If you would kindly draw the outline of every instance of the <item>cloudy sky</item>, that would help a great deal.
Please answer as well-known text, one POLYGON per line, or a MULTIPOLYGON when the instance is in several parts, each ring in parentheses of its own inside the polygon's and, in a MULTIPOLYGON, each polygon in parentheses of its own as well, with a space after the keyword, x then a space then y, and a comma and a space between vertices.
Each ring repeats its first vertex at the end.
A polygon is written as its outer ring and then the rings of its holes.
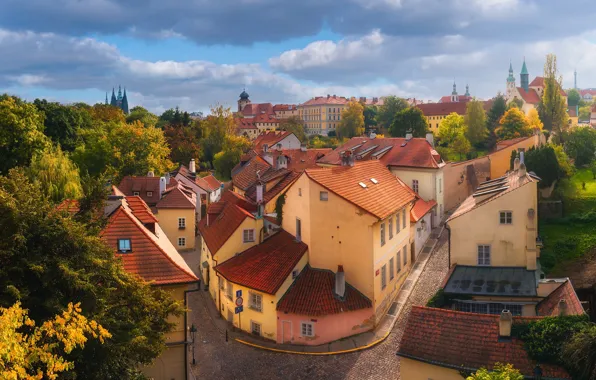
POLYGON ((556 53, 565 88, 573 86, 573 70, 578 69, 578 87, 596 87, 596 5, 590 0, 207 0, 0 0, 0 90, 30 99, 41 97, 64 102, 82 101, 92 103, 103 101, 106 92, 119 84, 126 86, 131 106, 142 105, 157 113, 177 105, 188 111, 204 111, 217 102, 233 106, 245 85, 252 102, 301 103, 316 95, 372 96, 395 95, 427 100, 450 94, 453 80, 462 94, 467 83, 473 96, 488 98, 504 90, 510 59, 517 78, 525 55, 531 78, 542 74, 545 54, 556 53))

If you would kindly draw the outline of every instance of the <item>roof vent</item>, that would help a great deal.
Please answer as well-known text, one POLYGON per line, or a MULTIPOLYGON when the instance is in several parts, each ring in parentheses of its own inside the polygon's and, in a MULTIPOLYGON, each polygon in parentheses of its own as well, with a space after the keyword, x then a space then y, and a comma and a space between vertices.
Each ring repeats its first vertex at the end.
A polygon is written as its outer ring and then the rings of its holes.
POLYGON ((363 188, 367 188, 366 184, 362 182, 359 182, 359 185, 363 188))
POLYGON ((375 183, 373 184, 378 184, 378 181, 374 178, 369 179, 371 180, 371 182, 375 183))

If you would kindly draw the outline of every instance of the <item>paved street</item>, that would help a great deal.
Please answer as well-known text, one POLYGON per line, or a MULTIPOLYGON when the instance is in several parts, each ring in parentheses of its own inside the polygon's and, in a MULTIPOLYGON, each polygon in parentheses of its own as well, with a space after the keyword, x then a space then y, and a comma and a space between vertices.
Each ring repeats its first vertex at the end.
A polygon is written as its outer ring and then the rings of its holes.
POLYGON ((279 379, 399 379, 399 359, 395 354, 403 332, 403 328, 412 305, 423 305, 436 292, 448 270, 447 233, 443 232, 433 254, 412 293, 390 336, 385 341, 369 350, 347 354, 327 356, 308 356, 273 353, 249 347, 231 340, 225 343, 225 331, 214 322, 206 308, 204 302, 211 302, 207 292, 191 293, 189 297, 189 306, 192 310, 192 321, 198 328, 196 348, 197 364, 193 371, 197 379, 279 379))

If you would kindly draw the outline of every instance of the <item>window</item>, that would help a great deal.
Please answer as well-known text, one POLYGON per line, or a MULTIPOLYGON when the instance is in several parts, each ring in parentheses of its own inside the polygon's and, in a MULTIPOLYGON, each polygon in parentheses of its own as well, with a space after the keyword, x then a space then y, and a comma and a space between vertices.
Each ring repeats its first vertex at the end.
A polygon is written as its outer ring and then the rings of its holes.
POLYGON ((296 269, 292 271, 292 279, 295 279, 299 274, 299 270, 297 269, 296 269))
POLYGON ((512 212, 510 211, 501 211, 500 214, 500 224, 512 224, 512 212))
POLYGON ((296 219, 296 239, 297 241, 301 241, 301 220, 297 218, 296 219))
POLYGON ((225 282, 223 278, 222 277, 218 277, 219 281, 219 286, 221 290, 224 290, 224 282, 225 282))
POLYGON ((405 267, 407 264, 407 260, 408 262, 407 258, 408 254, 407 253, 407 246, 408 245, 404 246, 403 251, 403 266, 405 267))
POLYGON ((439 193, 442 193, 442 178, 439 178, 439 193))
POLYGON ((401 228, 405 229, 406 227, 406 209, 404 208, 402 212, 402 221, 403 227, 401 228))
POLYGON ((397 252, 396 259, 396 268, 398 274, 401 270, 401 250, 397 252))
POLYGON ((386 265, 383 265, 381 269, 381 289, 385 289, 387 284, 386 277, 386 265))
POLYGON ((320 200, 323 201, 328 201, 328 192, 326 191, 321 191, 320 194, 320 200))
POLYGON ((185 247, 186 245, 186 238, 184 237, 179 237, 178 240, 178 246, 181 247, 185 247))
POLYGON ((400 219, 400 215, 399 211, 396 215, 396 221, 395 219, 396 225, 396 234, 399 234, 400 230, 400 222, 399 217, 400 219))
POLYGON ((302 196, 302 193, 301 188, 298 188, 298 196, 302 196))
POLYGON ((490 264, 490 245, 478 245, 478 265, 487 266, 491 265, 490 264))
POLYGON ((412 188, 415 193, 418 193, 419 191, 419 184, 418 180, 414 179, 412 182, 412 188))
POLYGON ((232 283, 228 281, 227 284, 226 294, 229 299, 232 300, 233 298, 233 285, 232 283))
POLYGON ((185 229, 186 225, 185 220, 185 218, 178 218, 178 228, 181 229, 185 229))
POLYGON ((391 240, 393 237, 393 217, 390 217, 388 223, 389 239, 391 240))
POLYGON ((140 192, 136 191, 134 191, 133 194, 133 196, 139 196, 140 194, 140 192))
POLYGON ((119 252, 130 252, 131 250, 131 240, 129 239, 118 239, 118 248, 119 252))
POLYGON ((147 197, 152 197, 153 196, 153 192, 149 191, 146 193, 147 197))
POLYGON ((394 276, 395 276, 394 259, 395 258, 391 258, 389 262, 389 273, 390 281, 393 280, 394 276))
POLYGON ((475 313, 488 314, 498 315, 504 310, 508 310, 515 316, 522 316, 522 305, 520 304, 487 303, 467 302, 460 301, 456 301, 454 307, 455 305, 455 310, 460 311, 475 313))
POLYGON ((261 336, 261 324, 251 321, 251 333, 258 336, 261 336))
POLYGON ((380 242, 381 246, 384 246, 385 244, 385 224, 383 221, 380 226, 380 242))
POLYGON ((303 323, 305 322, 301 323, 301 336, 309 337, 313 337, 314 335, 314 327, 312 323, 303 323))
POLYGON ((262 297, 261 295, 256 293, 250 292, 249 295, 249 307, 254 310, 257 311, 262 312, 262 297))
POLYGON ((255 240, 255 230, 253 229, 244 229, 243 232, 243 243, 254 242, 255 240))

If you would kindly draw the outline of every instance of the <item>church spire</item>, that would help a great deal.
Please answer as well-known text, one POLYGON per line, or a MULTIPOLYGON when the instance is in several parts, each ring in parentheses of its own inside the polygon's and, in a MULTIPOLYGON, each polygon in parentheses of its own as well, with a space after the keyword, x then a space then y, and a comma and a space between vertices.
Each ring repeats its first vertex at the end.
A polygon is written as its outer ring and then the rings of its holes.
POLYGON ((117 100, 120 101, 122 100, 122 90, 120 85, 119 84, 119 88, 117 100))
POLYGON ((470 97, 471 96, 469 92, 469 86, 470 85, 466 84, 466 91, 465 95, 466 97, 470 97))
POLYGON ((129 113, 128 101, 127 99, 126 88, 124 88, 124 92, 121 104, 121 108, 124 113, 127 114, 129 113))
POLYGON ((512 64, 510 60, 509 75, 507 79, 507 82, 515 82, 515 78, 513 72, 512 64))
POLYGON ((520 82, 522 89, 523 87, 526 92, 529 90, 529 74, 526 66, 525 57, 524 58, 522 69, 520 75, 520 82))
POLYGON ((108 102, 108 95, 106 94, 108 94, 106 91, 105 100, 105 105, 106 105, 110 104, 108 102))
POLYGON ((453 87, 452 95, 457 95, 456 84, 454 80, 453 87))
POLYGON ((115 90, 113 87, 111 98, 110 105, 113 106, 117 106, 117 100, 115 94, 115 90))

